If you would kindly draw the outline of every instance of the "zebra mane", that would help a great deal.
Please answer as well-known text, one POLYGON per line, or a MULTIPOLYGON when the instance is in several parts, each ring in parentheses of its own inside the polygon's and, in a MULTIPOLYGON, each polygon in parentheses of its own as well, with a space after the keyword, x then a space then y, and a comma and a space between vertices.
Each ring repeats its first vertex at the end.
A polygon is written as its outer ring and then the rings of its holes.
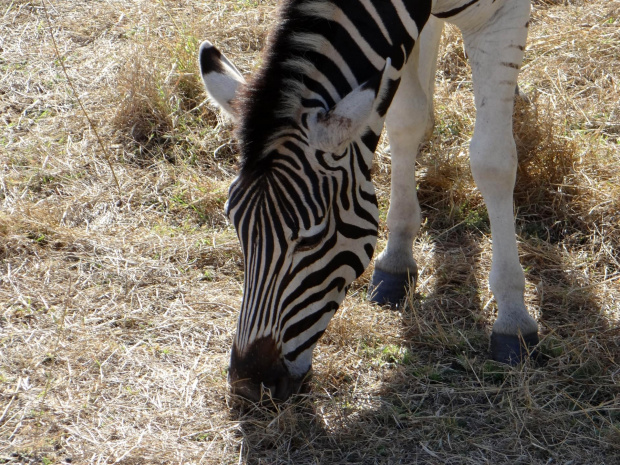
MULTIPOLYGON (((269 149, 270 143, 281 135, 283 131, 296 125, 297 112, 301 109, 301 97, 306 88, 303 76, 314 69, 314 64, 306 56, 308 52, 317 52, 326 44, 329 34, 327 21, 320 21, 332 12, 334 6, 331 1, 321 0, 284 0, 279 9, 278 27, 270 33, 266 49, 263 55, 263 64, 245 87, 236 103, 238 112, 241 117, 237 135, 240 142, 241 154, 240 161, 242 173, 266 170, 270 163, 259 163, 269 149)), ((332 104, 328 95, 324 95, 327 104, 332 104)), ((353 89, 342 89, 347 92, 353 89)))

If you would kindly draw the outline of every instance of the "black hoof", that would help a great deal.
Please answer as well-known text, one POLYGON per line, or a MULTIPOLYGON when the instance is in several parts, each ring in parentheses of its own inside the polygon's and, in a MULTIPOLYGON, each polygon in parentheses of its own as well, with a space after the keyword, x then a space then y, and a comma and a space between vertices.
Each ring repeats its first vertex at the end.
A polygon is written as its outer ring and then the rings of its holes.
POLYGON ((542 363, 541 357, 539 351, 535 348, 539 342, 539 338, 537 333, 522 335, 511 335, 501 334, 493 332, 491 335, 490 349, 493 360, 513 366, 523 363, 528 357, 538 363, 542 363))
POLYGON ((397 274, 389 273, 375 268, 369 289, 369 300, 380 305, 388 305, 395 308, 399 306, 406 297, 411 280, 415 286, 416 275, 412 276, 408 273, 399 273, 397 274))

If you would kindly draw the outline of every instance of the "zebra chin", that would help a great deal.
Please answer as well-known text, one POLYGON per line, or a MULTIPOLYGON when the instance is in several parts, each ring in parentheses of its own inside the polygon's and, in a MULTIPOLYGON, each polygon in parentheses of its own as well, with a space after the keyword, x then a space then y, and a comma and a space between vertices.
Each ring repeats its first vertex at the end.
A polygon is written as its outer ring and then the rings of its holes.
POLYGON ((275 342, 269 337, 263 337, 253 342, 241 354, 235 343, 232 349, 228 377, 228 382, 232 394, 254 402, 267 403, 273 400, 278 401, 285 401, 293 395, 306 391, 308 386, 307 382, 311 375, 311 367, 304 373, 300 375, 292 375, 287 368, 275 342))

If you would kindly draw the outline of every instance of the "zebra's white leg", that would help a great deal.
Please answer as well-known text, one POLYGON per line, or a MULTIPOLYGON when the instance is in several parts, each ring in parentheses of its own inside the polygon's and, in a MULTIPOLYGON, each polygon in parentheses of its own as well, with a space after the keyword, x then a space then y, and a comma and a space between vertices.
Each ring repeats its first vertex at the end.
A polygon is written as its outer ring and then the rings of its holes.
POLYGON ((432 135, 433 123, 433 97, 438 47, 444 22, 431 17, 425 26, 410 58, 403 71, 399 88, 392 102, 386 118, 386 123, 391 149, 391 164, 392 164, 390 205, 387 217, 389 235, 386 247, 376 259, 371 285, 370 300, 380 304, 398 305, 405 297, 410 283, 414 286, 417 278, 417 266, 412 254, 413 241, 420 228, 421 216, 416 190, 415 167, 416 157, 420 147, 432 135))
POLYGON ((524 303, 525 278, 519 259, 515 231, 513 204, 513 193, 516 176, 517 156, 512 130, 512 117, 517 76, 522 62, 526 40, 530 8, 530 0, 505 0, 497 3, 498 8, 485 24, 472 24, 462 27, 466 49, 471 63, 477 112, 475 128, 470 147, 471 165, 474 178, 484 198, 488 211, 491 225, 493 258, 489 281, 498 306, 498 317, 494 324, 491 339, 492 357, 499 361, 513 364, 518 363, 525 357, 529 349, 538 343, 537 322, 528 312, 524 303))

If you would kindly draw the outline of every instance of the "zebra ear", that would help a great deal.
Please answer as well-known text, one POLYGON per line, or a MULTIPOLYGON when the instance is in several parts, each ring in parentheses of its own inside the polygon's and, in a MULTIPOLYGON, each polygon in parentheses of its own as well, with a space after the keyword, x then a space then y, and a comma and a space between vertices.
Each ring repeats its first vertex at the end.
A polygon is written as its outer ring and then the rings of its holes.
POLYGON ((199 64, 202 77, 204 83, 208 94, 216 103, 221 109, 235 120, 237 119, 232 102, 233 102, 242 86, 245 85, 245 80, 241 74, 233 64, 215 47, 208 40, 201 44, 199 52, 199 64))
POLYGON ((336 153, 342 146, 351 141, 368 127, 373 125, 373 117, 384 99, 388 86, 389 80, 387 76, 391 63, 388 59, 382 73, 371 79, 352 91, 327 112, 321 112, 309 120, 309 142, 311 146, 325 152, 336 153))

